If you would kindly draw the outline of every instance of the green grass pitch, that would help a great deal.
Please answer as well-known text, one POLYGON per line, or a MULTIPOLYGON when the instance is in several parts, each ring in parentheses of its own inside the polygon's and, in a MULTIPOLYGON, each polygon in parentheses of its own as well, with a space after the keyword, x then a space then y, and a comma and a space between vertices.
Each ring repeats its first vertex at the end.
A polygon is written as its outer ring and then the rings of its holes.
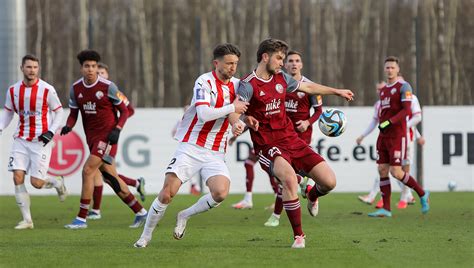
MULTIPOLYGON (((189 219, 186 235, 182 241, 173 240, 172 235, 177 212, 194 203, 197 197, 186 195, 177 196, 168 209, 164 218, 155 231, 153 239, 148 248, 138 249, 132 247, 143 229, 128 229, 133 219, 131 211, 114 196, 104 196, 101 221, 89 221, 89 228, 84 230, 65 230, 62 225, 70 223, 77 213, 79 196, 71 196, 62 204, 53 196, 32 196, 32 211, 35 229, 19 231, 12 229, 21 217, 13 196, 0 196, 0 267, 179 267, 474 267, 474 193, 448 193, 431 193, 431 210, 428 215, 421 216, 419 202, 405 210, 393 209, 393 218, 369 218, 365 215, 374 208, 357 201, 357 194, 331 194, 320 200, 320 215, 315 218, 310 217, 306 209, 306 200, 302 200, 303 227, 307 236, 305 249, 291 249, 292 232, 285 214, 281 218, 279 227, 270 228, 262 226, 271 213, 263 208, 273 202, 272 195, 254 195, 254 209, 239 211, 230 208, 231 204, 239 200, 243 195, 231 195, 220 207, 189 219)), ((148 196, 144 206, 148 208, 154 197, 148 196)), ((394 208, 398 195, 394 193, 392 204, 394 208)))

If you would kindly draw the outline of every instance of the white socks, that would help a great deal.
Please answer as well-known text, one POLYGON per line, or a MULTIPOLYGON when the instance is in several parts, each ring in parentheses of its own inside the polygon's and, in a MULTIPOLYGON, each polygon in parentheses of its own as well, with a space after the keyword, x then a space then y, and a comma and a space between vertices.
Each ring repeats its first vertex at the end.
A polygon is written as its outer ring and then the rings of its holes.
POLYGON ((136 215, 141 216, 145 215, 147 212, 143 207, 139 212, 136 213, 136 215))
POLYGON ((212 197, 211 193, 208 193, 200 198, 197 202, 190 207, 180 212, 180 216, 185 217, 183 218, 188 218, 192 216, 209 210, 213 208, 218 206, 220 203, 216 202, 212 197))
POLYGON ((377 175, 377 177, 375 179, 373 186, 368 196, 368 197, 370 200, 374 200, 378 193, 380 189, 379 183, 380 179, 377 175))
POLYGON ((252 196, 252 192, 246 192, 244 196, 244 199, 247 203, 251 204, 253 203, 252 196))
POLYGON ((23 217, 23 220, 27 222, 32 222, 32 220, 30 210, 30 198, 28 193, 24 184, 20 184, 22 185, 15 185, 15 196, 17 204, 19 207, 23 217))
POLYGON ((44 180, 45 182, 45 183, 42 188, 45 189, 56 188, 60 187, 60 184, 58 180, 54 178, 48 178, 44 180))
POLYGON ((146 221, 143 232, 141 236, 141 237, 146 239, 147 240, 151 240, 152 234, 158 223, 162 218, 163 217, 165 212, 168 205, 169 204, 163 204, 156 198, 153 202, 148 211, 148 215, 146 221))

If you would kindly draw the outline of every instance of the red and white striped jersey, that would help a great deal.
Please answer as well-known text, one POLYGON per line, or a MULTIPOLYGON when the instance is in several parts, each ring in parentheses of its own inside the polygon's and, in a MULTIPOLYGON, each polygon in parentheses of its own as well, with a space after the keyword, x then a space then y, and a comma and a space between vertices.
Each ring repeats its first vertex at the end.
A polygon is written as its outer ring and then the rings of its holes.
POLYGON ((38 136, 49 130, 55 132, 56 130, 49 129, 52 119, 52 112, 61 108, 62 106, 56 92, 55 87, 40 79, 32 86, 28 87, 21 80, 8 88, 7 92, 5 105, 5 109, 15 112, 19 115, 19 120, 14 137, 22 138, 28 141, 38 141, 38 136))
POLYGON ((197 113, 196 107, 200 105, 206 105, 216 109, 233 103, 235 96, 235 89, 237 89, 239 83, 239 79, 232 77, 229 83, 225 84, 218 79, 214 71, 203 74, 197 79, 193 90, 193 98, 190 106, 185 112, 181 121, 178 126, 175 136, 177 140, 194 144, 215 151, 226 152, 229 124, 227 116, 206 122, 199 121, 197 113))

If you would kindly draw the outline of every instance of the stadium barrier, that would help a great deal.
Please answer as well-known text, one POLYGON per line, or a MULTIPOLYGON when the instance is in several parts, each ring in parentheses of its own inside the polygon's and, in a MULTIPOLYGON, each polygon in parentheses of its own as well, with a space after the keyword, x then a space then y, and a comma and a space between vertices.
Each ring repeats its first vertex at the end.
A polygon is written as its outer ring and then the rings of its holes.
MULTIPOLYGON (((424 106, 423 111, 422 133, 426 139, 423 162, 425 187, 433 191, 447 191, 449 181, 456 181, 457 191, 473 191, 474 169, 474 107, 470 106, 430 107, 424 106)), ((171 136, 171 132, 183 113, 182 108, 161 108, 157 109, 136 109, 136 113, 127 123, 121 134, 117 159, 119 173, 135 178, 142 176, 146 178, 146 186, 148 194, 156 194, 163 184, 165 171, 178 143, 171 136)), ((376 163, 376 150, 375 146, 378 130, 366 137, 360 147, 356 145, 355 140, 367 126, 373 113, 373 107, 338 107, 345 112, 348 119, 347 131, 338 138, 329 138, 320 133, 316 123, 314 127, 312 147, 326 159, 337 175, 337 183, 336 192, 365 192, 369 190, 377 174, 376 163)), ((64 175, 68 189, 71 194, 79 194, 81 189, 81 169, 88 152, 80 119, 74 129, 74 133, 63 137, 56 136, 52 156, 50 172, 57 175, 64 175)), ((245 171, 243 163, 248 154, 251 143, 249 134, 245 133, 234 145, 227 148, 227 162, 232 179, 230 193, 243 193, 245 189, 245 171)), ((16 115, 11 124, 3 133, 0 140, 0 195, 14 195, 14 187, 11 174, 7 169, 13 134, 18 119, 16 115)), ((257 163, 255 170, 254 193, 272 193, 268 178, 257 163)), ((27 187, 32 194, 55 194, 55 191, 39 191, 33 190, 27 179, 27 187)), ((189 193, 189 186, 184 185, 179 193, 189 193)), ((113 194, 111 187, 104 187, 105 193, 113 194)), ((398 186, 393 186, 394 191, 399 191, 398 186)), ((64 121, 69 111, 66 110, 64 121)))

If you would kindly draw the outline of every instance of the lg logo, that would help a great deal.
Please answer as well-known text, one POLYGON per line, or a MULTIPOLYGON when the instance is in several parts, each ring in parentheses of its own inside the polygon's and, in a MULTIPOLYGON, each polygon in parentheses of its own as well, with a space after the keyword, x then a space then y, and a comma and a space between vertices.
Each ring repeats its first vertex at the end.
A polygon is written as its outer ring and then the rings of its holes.
POLYGON ((55 176, 67 176, 74 173, 80 168, 85 157, 84 145, 79 135, 72 131, 67 135, 63 136, 57 135, 54 138, 54 146, 52 150, 52 154, 50 163, 50 167, 48 173, 55 176))

